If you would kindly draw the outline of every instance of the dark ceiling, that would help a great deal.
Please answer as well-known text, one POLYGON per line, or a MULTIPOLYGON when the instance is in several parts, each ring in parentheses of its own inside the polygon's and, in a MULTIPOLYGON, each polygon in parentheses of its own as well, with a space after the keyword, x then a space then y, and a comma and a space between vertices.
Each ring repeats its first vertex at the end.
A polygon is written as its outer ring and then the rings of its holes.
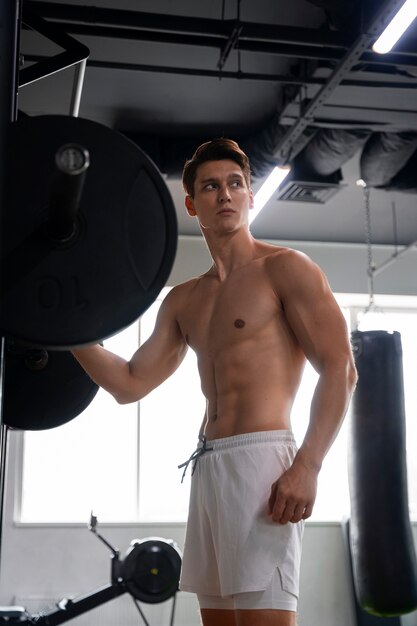
POLYGON ((88 55, 78 114, 128 134, 153 158, 166 178, 177 208, 180 235, 199 234, 198 225, 185 214, 179 177, 183 163, 200 141, 221 135, 237 139, 252 158, 255 191, 274 164, 290 163, 293 167, 290 181, 272 199, 251 227, 255 237, 280 240, 361 243, 365 241, 363 192, 355 181, 364 177, 370 189, 373 243, 406 245, 417 241, 417 26, 412 26, 392 53, 384 56, 373 54, 370 47, 402 0, 292 0, 286 3, 275 0, 219 0, 208 2, 181 0, 114 0, 42 2, 23 0, 19 110, 30 115, 75 113, 78 105, 73 89, 84 58, 88 55))

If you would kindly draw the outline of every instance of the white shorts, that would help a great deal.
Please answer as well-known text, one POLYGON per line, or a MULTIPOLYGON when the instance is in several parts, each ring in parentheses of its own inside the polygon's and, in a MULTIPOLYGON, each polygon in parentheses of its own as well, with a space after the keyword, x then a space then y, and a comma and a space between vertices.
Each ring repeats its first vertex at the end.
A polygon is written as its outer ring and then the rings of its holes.
POLYGON ((262 606, 245 606, 240 608, 271 608, 295 611, 298 597, 302 538, 304 522, 281 525, 273 522, 268 514, 268 501, 272 484, 291 465, 297 450, 291 431, 279 430, 252 433, 224 438, 206 442, 207 451, 198 458, 193 476, 190 499, 190 507, 185 539, 180 586, 181 590, 197 593, 202 607, 211 608, 209 604, 224 598, 229 604, 228 608, 239 608, 238 602, 261 604, 262 606), (238 594, 249 594, 246 598, 238 594))
POLYGON ((283 589, 279 569, 276 568, 269 584, 267 588, 263 591, 240 593, 229 596, 221 597, 201 594, 197 594, 197 598, 201 609, 245 610, 246 609, 271 609, 286 610, 296 612, 297 606, 297 596, 290 592, 283 589))

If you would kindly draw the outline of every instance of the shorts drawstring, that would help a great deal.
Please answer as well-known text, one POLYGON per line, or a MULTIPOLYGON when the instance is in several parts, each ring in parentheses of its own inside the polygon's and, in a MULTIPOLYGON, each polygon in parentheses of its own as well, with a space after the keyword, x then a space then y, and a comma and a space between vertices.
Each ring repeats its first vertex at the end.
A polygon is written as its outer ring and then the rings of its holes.
POLYGON ((187 461, 179 465, 178 468, 180 469, 184 466, 184 470, 182 475, 181 482, 182 483, 186 474, 188 467, 191 462, 193 463, 192 468, 191 475, 193 475, 197 464, 198 460, 204 453, 214 449, 211 447, 207 447, 207 441, 205 435, 199 435, 198 439, 200 443, 196 449, 191 455, 187 461))

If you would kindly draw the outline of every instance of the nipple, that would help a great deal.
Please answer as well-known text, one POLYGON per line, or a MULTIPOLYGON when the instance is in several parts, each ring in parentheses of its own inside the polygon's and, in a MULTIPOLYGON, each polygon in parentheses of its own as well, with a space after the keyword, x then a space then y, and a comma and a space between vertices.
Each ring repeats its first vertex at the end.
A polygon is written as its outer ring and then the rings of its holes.
POLYGON ((241 319, 236 319, 234 323, 234 326, 239 329, 243 328, 245 325, 245 321, 241 319))

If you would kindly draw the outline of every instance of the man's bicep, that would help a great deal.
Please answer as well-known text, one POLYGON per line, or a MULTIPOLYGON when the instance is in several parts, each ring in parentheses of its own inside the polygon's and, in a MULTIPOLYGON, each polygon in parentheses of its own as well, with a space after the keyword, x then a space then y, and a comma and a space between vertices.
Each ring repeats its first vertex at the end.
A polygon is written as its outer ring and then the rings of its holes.
POLYGON ((345 319, 336 301, 324 274, 314 263, 310 262, 297 269, 283 302, 288 322, 307 358, 318 371, 350 349, 345 319))
POLYGON ((187 351, 187 345, 184 339, 174 313, 171 308, 163 303, 161 306, 154 329, 150 337, 140 346, 131 359, 129 365, 132 376, 140 378, 148 378, 153 386, 159 384, 169 376, 177 368, 184 358, 187 351))

